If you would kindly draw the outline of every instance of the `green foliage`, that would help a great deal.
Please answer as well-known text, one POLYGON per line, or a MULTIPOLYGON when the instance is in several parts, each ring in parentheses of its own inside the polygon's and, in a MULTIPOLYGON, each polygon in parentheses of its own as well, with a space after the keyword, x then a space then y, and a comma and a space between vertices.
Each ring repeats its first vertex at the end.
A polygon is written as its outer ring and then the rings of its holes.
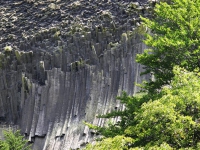
POLYGON ((100 115, 97 117, 102 118, 113 118, 121 116, 120 117, 120 121, 116 123, 108 122, 108 124, 107 125, 103 127, 99 127, 88 123, 84 123, 90 128, 95 130, 103 135, 103 136, 108 137, 113 137, 119 135, 123 135, 126 129, 131 125, 135 124, 135 119, 134 121, 135 116, 135 112, 139 111, 142 104, 152 99, 157 99, 161 97, 162 95, 162 93, 150 94, 152 93, 139 93, 134 96, 128 96, 126 92, 122 92, 122 95, 116 98, 121 101, 121 102, 126 108, 125 110, 121 111, 113 111, 110 113, 105 114, 107 115, 100 115))
POLYGON ((152 96, 151 94, 141 93, 140 93, 135 96, 128 96, 126 92, 123 92, 121 96, 116 98, 121 101, 121 103, 125 105, 126 109, 122 111, 113 111, 110 113, 105 114, 107 115, 99 115, 98 118, 114 118, 120 116, 121 121, 118 122, 113 124, 112 122, 108 122, 108 124, 107 125, 103 127, 99 127, 89 123, 84 123, 90 128, 95 130, 103 135, 103 136, 108 137, 113 137, 119 135, 123 135, 125 131, 125 130, 129 125, 133 124, 134 120, 133 119, 135 115, 133 112, 137 112, 140 107, 143 103, 148 101, 152 96))
POLYGON ((5 140, 1 141, 0 142, 0 149, 3 150, 31 150, 31 145, 28 145, 28 141, 23 138, 25 137, 21 135, 19 130, 15 131, 17 132, 8 131, 4 131, 4 136, 5 140))
POLYGON ((137 55, 137 62, 138 62, 145 66, 146 70, 143 74, 149 73, 153 73, 156 80, 150 82, 146 82, 146 88, 149 90, 159 89, 162 85, 169 84, 171 80, 174 75, 172 70, 175 65, 186 68, 187 70, 192 71, 196 68, 200 68, 200 44, 199 40, 200 36, 200 23, 199 19, 200 13, 200 0, 172 0, 169 4, 165 2, 161 2, 155 6, 155 10, 154 17, 150 19, 145 18, 141 17, 143 21, 143 25, 150 29, 150 32, 145 35, 146 36, 145 43, 149 48, 142 53, 137 55))
MULTIPOLYGON (((116 111, 99 117, 112 118, 112 117, 121 116, 121 121, 115 124, 109 125, 111 126, 101 128, 94 126, 92 127, 109 139, 112 140, 118 135, 124 136, 132 139, 132 142, 128 144, 128 147, 134 149, 178 149, 182 148, 187 149, 196 149, 198 145, 200 130, 200 74, 197 69, 195 72, 189 72, 182 68, 178 67, 174 67, 173 72, 175 75, 172 80, 171 84, 162 88, 159 93, 155 93, 151 95, 150 93, 145 94, 141 94, 134 97, 127 96, 124 92, 120 98, 121 102, 125 104, 126 108, 124 111, 116 111)), ((104 141, 99 143, 97 147, 100 146, 100 143, 104 146, 106 144, 104 138, 104 141)))
POLYGON ((143 104, 138 112, 137 111, 134 119, 137 123, 133 126, 129 126, 125 132, 125 133, 138 139, 138 143, 144 145, 160 144, 164 141, 176 148, 191 146, 196 146, 197 142, 200 138, 198 135, 200 132, 200 124, 196 122, 200 117, 200 78, 200 73, 196 72, 187 72, 186 70, 176 67, 175 66, 174 71, 175 76, 170 86, 164 87, 161 92, 163 97, 153 100, 143 104))
POLYGON ((133 139, 122 136, 116 136, 113 138, 108 138, 101 140, 103 141, 98 142, 97 141, 95 145, 91 144, 87 145, 86 149, 89 150, 110 150, 108 149, 117 150, 126 150, 130 149, 128 147, 129 143, 132 143, 133 141, 133 139))
POLYGON ((143 22, 142 27, 150 29, 150 32, 145 35, 146 36, 145 43, 149 48, 142 53, 137 55, 137 62, 138 62, 145 66, 146 70, 143 74, 152 73, 155 78, 140 85, 142 89, 145 93, 140 93, 134 96, 129 96, 124 92, 120 98, 121 103, 125 105, 126 109, 122 111, 114 111, 105 115, 100 115, 101 118, 111 118, 120 117, 121 121, 114 123, 110 122, 106 127, 100 127, 89 124, 89 127, 94 129, 106 138, 94 145, 89 146, 86 148, 103 149, 111 149, 111 143, 122 137, 130 139, 128 144, 123 145, 122 141, 118 140, 117 147, 118 149, 147 150, 184 149, 200 149, 200 69, 200 44, 199 40, 200 36, 200 23, 199 19, 200 13, 200 0, 171 0, 167 2, 160 2, 155 6, 154 15, 152 19, 142 18, 143 22))
POLYGON ((174 148, 173 148, 168 144, 164 142, 165 143, 160 144, 162 145, 158 145, 147 147, 138 147, 130 148, 130 150, 174 150, 174 148))

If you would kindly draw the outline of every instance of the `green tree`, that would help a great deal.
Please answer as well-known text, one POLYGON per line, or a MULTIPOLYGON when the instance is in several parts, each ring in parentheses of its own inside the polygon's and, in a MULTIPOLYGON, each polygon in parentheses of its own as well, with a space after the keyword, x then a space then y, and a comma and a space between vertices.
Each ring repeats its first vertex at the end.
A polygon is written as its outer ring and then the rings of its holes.
POLYGON ((26 140, 25 141, 24 136, 21 135, 19 130, 15 131, 17 132, 8 131, 4 131, 4 136, 5 140, 0 141, 0 150, 31 150, 30 146, 31 148, 31 146, 32 145, 28 144, 28 140, 26 140))
POLYGON ((86 149, 89 150, 110 150, 108 149, 113 150, 126 150, 130 149, 128 147, 129 143, 132 143, 133 141, 133 139, 131 138, 126 137, 122 136, 116 136, 112 138, 106 138, 101 141, 95 143, 97 144, 93 145, 95 144, 91 144, 87 145, 86 149))
POLYGON ((174 148, 176 149, 187 148, 196 149, 200 148, 199 144, 200 138, 199 133, 200 135, 200 75, 199 70, 192 72, 187 71, 179 67, 174 67, 173 73, 175 75, 172 80, 170 85, 165 86, 161 88, 159 93, 155 93, 151 96, 149 93, 134 97, 131 97, 124 94, 121 100, 125 104, 127 109, 123 111, 119 112, 113 112, 102 117, 107 117, 109 118, 119 116, 122 118, 121 122, 114 124, 102 128, 98 127, 92 127, 95 129, 107 138, 102 141, 97 143, 96 147, 101 147, 106 145, 110 145, 109 142, 115 139, 118 134, 124 137, 131 139, 128 144, 125 144, 124 147, 130 149, 170 149, 174 148), (116 130, 118 131, 116 135, 116 130), (108 140, 106 143, 106 139, 108 140))
POLYGON ((149 27, 149 33, 145 34, 146 38, 144 41, 149 48, 142 53, 137 55, 137 62, 145 66, 146 70, 143 74, 152 73, 155 78, 149 81, 146 81, 144 85, 140 85, 146 93, 139 93, 139 95, 133 96, 129 96, 124 93, 121 97, 117 98, 126 106, 126 109, 122 111, 115 111, 108 114, 99 116, 102 118, 109 118, 120 117, 122 120, 114 124, 110 123, 104 127, 100 127, 89 124, 89 127, 94 129, 105 137, 103 140, 94 145, 95 148, 103 148, 103 146, 109 146, 111 141, 116 140, 116 137, 125 137, 131 140, 123 146, 119 144, 121 149, 159 149, 200 149, 200 76, 199 70, 200 66, 200 44, 199 40, 200 36, 200 0, 171 0, 167 2, 159 2, 156 6, 152 19, 142 18, 144 26, 149 27))
POLYGON ((150 19, 141 17, 144 25, 149 29, 149 32, 145 34, 146 40, 145 38, 144 42, 149 48, 142 53, 137 55, 137 62, 145 66, 146 71, 142 74, 153 73, 156 79, 151 81, 146 83, 145 85, 147 89, 152 91, 156 89, 159 89, 162 85, 169 84, 171 80, 174 75, 172 71, 174 66, 178 65, 185 68, 190 71, 192 71, 196 68, 200 68, 200 41, 199 43, 200 35, 200 0, 173 0, 169 3, 163 2, 156 4, 153 17, 150 19))

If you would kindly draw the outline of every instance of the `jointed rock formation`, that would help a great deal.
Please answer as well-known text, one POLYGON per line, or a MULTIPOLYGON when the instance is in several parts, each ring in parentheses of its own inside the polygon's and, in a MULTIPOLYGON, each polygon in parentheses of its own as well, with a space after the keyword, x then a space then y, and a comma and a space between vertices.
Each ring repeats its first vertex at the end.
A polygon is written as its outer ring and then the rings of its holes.
POLYGON ((139 75, 143 67, 135 62, 135 55, 142 52, 145 46, 142 42, 142 37, 140 33, 146 30, 140 26, 139 15, 149 16, 153 4, 144 0, 139 2, 131 1, 114 0, 94 1, 83 0, 77 1, 71 0, 67 1, 63 0, 46 0, 42 1, 36 0, 9 0, 0 2, 0 67, 0 123, 15 124, 19 125, 21 130, 29 139, 33 144, 33 150, 61 150, 74 149, 82 147, 94 137, 95 133, 82 123, 85 121, 104 126, 105 120, 96 118, 96 114, 104 114, 114 109, 123 109, 123 107, 116 98, 123 90, 132 95, 138 90, 134 83, 139 82, 148 77, 140 77, 139 75))

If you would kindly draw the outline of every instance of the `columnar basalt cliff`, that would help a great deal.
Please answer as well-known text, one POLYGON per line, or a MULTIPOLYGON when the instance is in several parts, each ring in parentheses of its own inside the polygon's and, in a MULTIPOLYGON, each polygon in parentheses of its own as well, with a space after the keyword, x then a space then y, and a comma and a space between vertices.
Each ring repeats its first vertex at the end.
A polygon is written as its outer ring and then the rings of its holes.
MULTIPOLYGON (((65 2, 64 0, 38 1, 9 0, 0 2, 1 31, 0 48, 0 122, 3 124, 14 124, 19 125, 22 133, 32 142, 34 150, 61 150, 74 149, 82 147, 94 138, 95 132, 90 130, 82 123, 85 121, 102 126, 106 120, 95 117, 99 114, 104 114, 114 109, 120 110, 124 108, 116 98, 122 91, 126 91, 128 94, 132 95, 138 91, 135 82, 140 82, 149 77, 145 76, 141 77, 142 66, 135 62, 136 53, 140 53, 144 50, 145 46, 142 42, 141 32, 145 32, 144 28, 140 26, 139 19, 139 15, 147 16, 152 9, 152 3, 144 1, 137 2, 125 1, 89 1, 85 0, 79 1, 69 1, 65 2)), ((116 117, 113 121, 118 121, 116 117)))

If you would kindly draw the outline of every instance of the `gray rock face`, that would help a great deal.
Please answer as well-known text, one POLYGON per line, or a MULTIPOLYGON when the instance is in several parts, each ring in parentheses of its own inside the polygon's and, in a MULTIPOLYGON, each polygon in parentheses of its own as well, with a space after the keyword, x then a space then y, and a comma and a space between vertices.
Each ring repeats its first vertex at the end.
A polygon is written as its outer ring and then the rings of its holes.
MULTIPOLYGON (((0 123, 15 124, 19 125, 21 130, 33 144, 33 150, 59 150, 75 149, 84 147, 86 143, 94 139, 95 133, 83 124, 83 120, 100 126, 104 125, 106 120, 97 118, 97 114, 104 114, 113 110, 120 110, 124 108, 116 98, 123 90, 131 95, 135 94, 139 89, 133 84, 148 78, 148 76, 141 77, 142 66, 135 62, 135 57, 137 53, 141 53, 145 47, 142 41, 142 36, 138 33, 141 29, 132 29, 138 25, 133 26, 128 22, 123 22, 119 14, 119 22, 115 24, 113 22, 117 19, 118 11, 114 8, 120 4, 130 8, 131 13, 144 13, 139 11, 139 7, 146 8, 147 5, 142 6, 135 2, 121 2, 103 1, 97 8, 98 1, 91 3, 84 1, 70 1, 64 6, 64 1, 57 1, 55 6, 53 1, 47 1, 43 4, 39 2, 28 2, 19 0, 14 3, 11 1, 0 2, 0 12, 7 15, 12 10, 13 16, 17 17, 16 22, 11 22, 11 26, 6 30, 9 20, 0 23, 3 30, 0 45, 1 46, 0 59, 0 123), (33 7, 37 8, 47 14, 41 17, 46 21, 42 22, 41 18, 34 21, 34 17, 40 14, 35 11, 33 7), (54 13, 60 13, 61 19, 56 17, 55 24, 48 21, 54 13), (20 28, 21 34, 15 28, 24 17, 25 24, 20 28), (70 19, 62 19, 66 15, 71 16, 73 23, 67 24, 70 19), (27 7, 26 12, 25 9, 20 19, 21 5, 27 7), (77 18, 81 18, 78 23, 74 21, 73 14, 77 18), (64 9, 62 7, 73 10, 63 13, 64 9), (101 9, 101 15, 92 15, 95 13, 99 13, 101 9), (32 12, 32 16, 23 17, 32 12), (88 20, 94 21, 90 25, 88 20), (76 16, 81 13, 82 17, 76 16), (79 14, 77 10, 82 10, 79 14), (85 22, 85 18, 90 18, 85 22), (12 38, 8 38, 12 33, 12 38), (9 9, 12 5, 13 9, 9 9), (99 16, 103 20, 101 22, 99 16), (43 10, 48 8, 48 11, 43 10), (40 25, 44 23, 44 26, 40 25), (34 25, 35 23, 39 26, 34 25)), ((127 18, 134 20, 132 15, 127 16, 127 18)), ((118 117, 112 120, 117 121, 118 117)))

